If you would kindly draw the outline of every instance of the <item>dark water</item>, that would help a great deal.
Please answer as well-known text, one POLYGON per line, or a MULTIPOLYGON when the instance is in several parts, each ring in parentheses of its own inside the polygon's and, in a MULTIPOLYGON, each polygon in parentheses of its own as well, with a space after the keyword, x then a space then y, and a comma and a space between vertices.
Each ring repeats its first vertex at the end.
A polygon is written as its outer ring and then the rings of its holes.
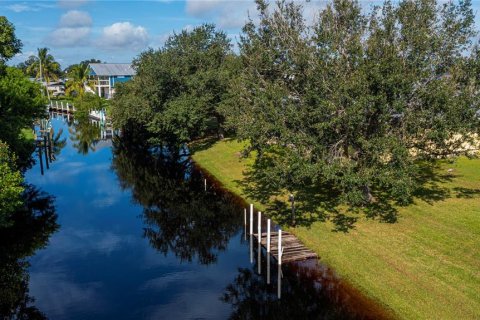
POLYGON ((62 132, 56 140, 66 139, 65 146, 57 151, 56 159, 42 177, 38 162, 26 175, 26 179, 37 193, 35 198, 43 201, 38 210, 31 210, 19 219, 26 222, 17 224, 9 233, 2 233, 2 253, 10 261, 3 266, 4 275, 15 274, 19 276, 1 280, 5 296, 15 302, 0 310, 0 314, 20 314, 37 319, 308 319, 377 318, 383 316, 382 311, 337 279, 331 271, 312 262, 283 266, 280 276, 275 261, 271 260, 270 281, 267 285, 267 261, 265 253, 260 249, 261 274, 258 274, 258 250, 256 242, 252 249, 253 263, 250 262, 250 245, 243 232, 243 202, 210 183, 205 193, 202 174, 186 159, 172 159, 164 153, 143 147, 141 139, 127 134, 121 139, 102 140, 99 128, 83 122, 70 127, 63 119, 52 120, 55 132, 62 132))

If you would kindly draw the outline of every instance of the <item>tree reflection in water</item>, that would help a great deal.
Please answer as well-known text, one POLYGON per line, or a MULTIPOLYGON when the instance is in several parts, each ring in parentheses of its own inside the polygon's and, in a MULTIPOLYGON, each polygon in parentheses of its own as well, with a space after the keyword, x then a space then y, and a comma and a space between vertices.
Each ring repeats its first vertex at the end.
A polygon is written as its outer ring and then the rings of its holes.
MULTIPOLYGON (((366 298, 358 291, 339 279, 332 270, 319 264, 313 259, 303 262, 284 264, 280 270, 275 260, 271 258, 270 281, 267 281, 267 257, 264 250, 261 254, 262 274, 255 272, 258 267, 258 259, 254 263, 253 269, 240 268, 238 274, 232 283, 227 286, 221 299, 225 302, 231 304, 234 309, 229 319, 387 319, 392 317, 372 301, 366 298), (278 286, 281 290, 281 299, 278 298, 278 286), (279 271, 281 276, 280 283, 278 275, 279 271)), ((254 244, 255 258, 258 252, 254 244)))
POLYGON ((46 246, 49 238, 58 228, 53 197, 37 189, 31 185, 27 185, 24 195, 24 207, 12 216, 13 225, 0 230, 0 319, 47 319, 36 307, 31 305, 34 300, 29 294, 28 290, 29 276, 27 270, 30 264, 25 260, 37 250, 46 246))
POLYGON ((144 207, 143 217, 145 225, 144 236, 149 239, 151 245, 165 255, 169 252, 173 253, 182 261, 190 262, 196 258, 200 264, 211 264, 216 262, 218 254, 225 249, 231 237, 240 231, 243 219, 239 213, 240 202, 228 194, 212 190, 205 192, 204 188, 203 177, 199 171, 195 169, 185 154, 173 155, 169 152, 150 149, 143 144, 144 139, 136 133, 125 131, 122 137, 114 140, 114 149, 113 167, 117 174, 123 189, 131 189, 135 201, 144 207))
POLYGON ((72 124, 69 128, 70 139, 73 143, 73 147, 80 153, 84 155, 88 154, 91 151, 95 151, 95 147, 97 143, 101 140, 101 129, 100 125, 95 122, 91 122, 88 115, 83 115, 79 114, 75 119, 72 124))
MULTIPOLYGON (((191 261, 195 259, 202 264, 211 264, 216 262, 218 253, 225 249, 231 237, 243 229, 243 209, 245 205, 241 200, 217 188, 205 193, 202 173, 194 168, 186 155, 174 155, 170 152, 150 149, 145 145, 146 137, 127 129, 121 138, 116 137, 113 143, 113 165, 123 189, 131 189, 134 201, 143 206, 144 234, 154 248, 165 254, 172 252, 182 261, 191 261)), ((230 319, 385 319, 383 311, 352 288, 339 281, 331 270, 317 265, 312 266, 300 263, 282 266, 284 276, 281 280, 281 299, 277 299, 278 275, 276 262, 272 260, 270 274, 270 284, 267 284, 266 259, 263 255, 260 276, 257 272, 257 260, 251 268, 240 268, 233 282, 227 286, 220 298, 224 302, 232 305, 233 310, 230 319)), ((255 251, 254 258, 258 255, 258 245, 253 245, 255 251)))

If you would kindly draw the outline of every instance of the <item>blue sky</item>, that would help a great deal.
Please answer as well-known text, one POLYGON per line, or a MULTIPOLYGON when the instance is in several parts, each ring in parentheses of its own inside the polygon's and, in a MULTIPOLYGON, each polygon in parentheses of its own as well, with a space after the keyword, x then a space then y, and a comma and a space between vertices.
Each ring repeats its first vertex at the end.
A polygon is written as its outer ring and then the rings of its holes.
MULTIPOLYGON (((22 53, 10 61, 10 64, 16 64, 23 61, 40 47, 48 47, 64 68, 85 59, 94 58, 107 62, 129 62, 142 51, 149 47, 157 48, 162 46, 167 37, 175 31, 192 28, 205 22, 214 23, 223 30, 235 41, 249 13, 254 16, 256 10, 253 0, 193 0, 177 1, 163 0, 139 1, 71 0, 58 0, 42 1, 30 0, 22 1, 0 0, 0 15, 4 15, 15 25, 17 37, 21 39, 24 45, 22 53)), ((306 6, 305 15, 310 17, 326 4, 326 0, 311 0, 306 6)), ((480 11, 480 1, 473 1, 475 12, 480 11)), ((367 6, 376 1, 362 1, 367 6)))

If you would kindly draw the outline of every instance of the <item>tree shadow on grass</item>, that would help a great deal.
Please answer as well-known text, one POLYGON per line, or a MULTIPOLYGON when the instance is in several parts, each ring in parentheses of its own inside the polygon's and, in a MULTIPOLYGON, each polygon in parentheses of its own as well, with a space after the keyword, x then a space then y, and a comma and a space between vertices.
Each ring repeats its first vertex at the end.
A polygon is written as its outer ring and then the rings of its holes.
POLYGON ((480 189, 473 189, 456 187, 450 188, 444 185, 459 176, 453 172, 449 172, 442 168, 441 163, 437 161, 418 163, 417 171, 414 177, 417 188, 413 191, 411 201, 406 203, 398 203, 393 196, 378 188, 372 188, 373 201, 360 206, 351 206, 341 202, 341 192, 328 184, 297 184, 292 188, 294 191, 287 191, 274 184, 264 172, 265 163, 256 163, 244 173, 244 180, 235 182, 242 188, 250 199, 258 201, 267 207, 267 213, 281 225, 292 225, 291 205, 288 201, 288 194, 291 192, 295 194, 296 226, 304 226, 309 227, 313 223, 319 221, 324 222, 328 220, 333 223, 333 232, 347 232, 355 227, 357 220, 362 216, 385 223, 396 223, 398 219, 398 211, 399 207, 410 205, 417 201, 423 201, 431 205, 437 202, 450 198, 454 195, 458 198, 469 198, 480 197, 480 189))

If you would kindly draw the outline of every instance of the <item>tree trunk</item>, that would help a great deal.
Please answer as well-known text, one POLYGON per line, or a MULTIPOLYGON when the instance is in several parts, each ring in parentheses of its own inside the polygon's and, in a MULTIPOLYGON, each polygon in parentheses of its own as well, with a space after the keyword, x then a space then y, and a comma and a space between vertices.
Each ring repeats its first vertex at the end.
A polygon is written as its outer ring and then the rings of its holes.
POLYGON ((364 197, 367 204, 368 204, 372 202, 374 198, 368 185, 364 185, 363 188, 364 197))

